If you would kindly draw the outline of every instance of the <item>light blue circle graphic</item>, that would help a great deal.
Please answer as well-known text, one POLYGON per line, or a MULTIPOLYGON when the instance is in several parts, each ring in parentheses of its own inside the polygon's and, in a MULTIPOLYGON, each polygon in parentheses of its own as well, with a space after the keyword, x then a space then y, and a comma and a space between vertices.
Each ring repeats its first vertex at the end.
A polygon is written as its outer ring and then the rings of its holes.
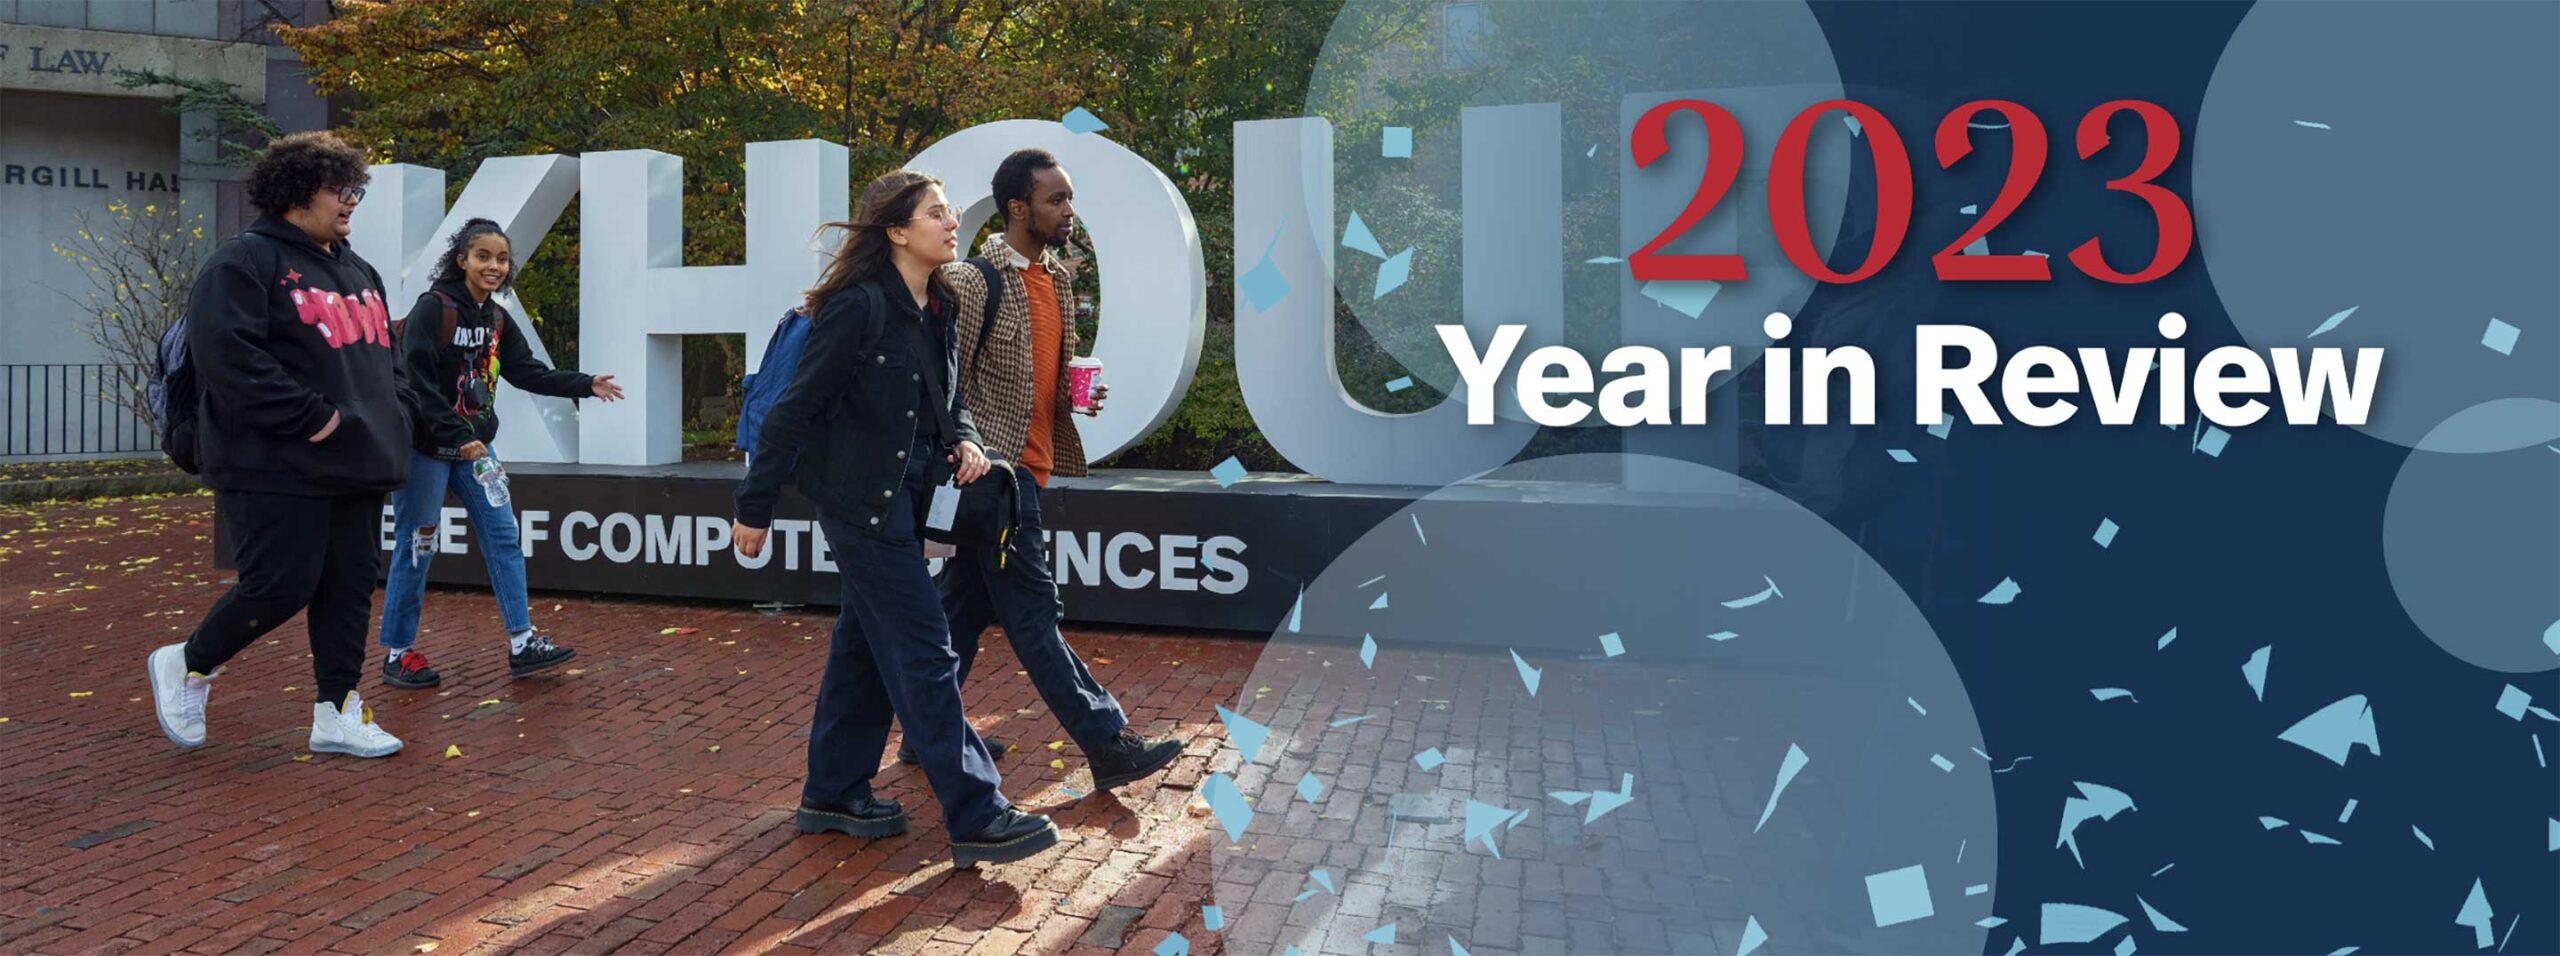
MULTIPOLYGON (((1579 455, 1511 467, 1438 491, 1385 519, 1313 580, 1223 718, 1230 736, 1202 790, 1221 828, 1212 836, 1216 893, 1239 952, 1344 952, 1387 939, 1423 951, 1626 953, 1734 953, 1758 937, 1774 952, 1982 953, 1999 855, 1993 772, 1965 687, 1926 620, 1871 557, 1817 516, 1755 485, 1731 494, 1633 494, 1608 485, 1629 464, 1617 455, 1579 455)), ((1687 487, 1732 486, 1737 479, 1704 466, 1656 459, 1687 487)), ((2074 852, 2112 853, 2084 823, 2074 852)))
POLYGON ((2552 4, 2278 3, 2253 6, 2226 46, 2204 97, 2194 143, 2194 203, 2201 249, 2217 292, 2238 330, 2256 347, 2383 347, 2386 357, 2366 433, 2408 448, 2455 411, 2503 397, 2560 400, 2560 301, 2550 277, 2560 243, 2560 62, 2551 55, 2560 9, 2552 4))
POLYGON ((2395 596, 2420 630, 2440 648, 2475 666, 2508 673, 2535 673, 2560 667, 2560 648, 2547 644, 2548 629, 2560 622, 2560 446, 2560 403, 2510 398, 2459 412, 2425 436, 2394 479, 2384 513, 2384 557, 2395 596))

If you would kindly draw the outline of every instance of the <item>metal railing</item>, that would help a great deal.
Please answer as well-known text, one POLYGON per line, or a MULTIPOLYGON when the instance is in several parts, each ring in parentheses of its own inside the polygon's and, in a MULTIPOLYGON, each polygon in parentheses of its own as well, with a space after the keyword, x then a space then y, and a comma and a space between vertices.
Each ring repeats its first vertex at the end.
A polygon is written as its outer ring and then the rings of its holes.
POLYGON ((125 398, 146 383, 151 370, 141 366, 112 364, 0 364, 0 459, 127 454, 159 450, 155 427, 146 415, 137 414, 125 398))

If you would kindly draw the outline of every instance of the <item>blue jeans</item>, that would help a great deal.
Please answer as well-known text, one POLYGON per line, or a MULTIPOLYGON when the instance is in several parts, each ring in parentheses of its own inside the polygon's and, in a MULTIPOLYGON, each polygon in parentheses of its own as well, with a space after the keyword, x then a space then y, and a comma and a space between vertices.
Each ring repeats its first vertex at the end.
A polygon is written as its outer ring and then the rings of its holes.
POLYGON ((393 498, 396 543, 386 562, 389 566, 379 641, 383 647, 396 651, 412 647, 417 635, 419 616, 445 497, 448 490, 463 503, 475 533, 473 541, 480 552, 508 635, 532 629, 517 518, 510 506, 491 504, 467 462, 435 459, 412 452, 408 483, 393 498))
POLYGON ((917 535, 918 503, 930 494, 924 483, 926 461, 938 452, 921 442, 910 452, 904 481, 884 520, 887 528, 881 538, 865 534, 855 525, 821 513, 820 522, 839 572, 842 606, 833 632, 811 729, 804 803, 842 805, 871 796, 870 781, 879 769, 893 716, 914 746, 952 838, 962 839, 984 831, 1008 806, 993 759, 966 719, 959 694, 958 662, 917 535))
POLYGON ((1119 702, 1095 681, 1082 660, 1064 640, 1058 626, 1065 611, 1047 561, 1037 483, 1027 468, 1017 468, 1021 507, 1018 528, 1006 548, 961 548, 945 565, 937 585, 959 659, 959 678, 964 684, 973 665, 983 631, 990 623, 1001 622, 1008 640, 1038 693, 1067 733, 1087 756, 1098 754, 1128 723, 1119 702))

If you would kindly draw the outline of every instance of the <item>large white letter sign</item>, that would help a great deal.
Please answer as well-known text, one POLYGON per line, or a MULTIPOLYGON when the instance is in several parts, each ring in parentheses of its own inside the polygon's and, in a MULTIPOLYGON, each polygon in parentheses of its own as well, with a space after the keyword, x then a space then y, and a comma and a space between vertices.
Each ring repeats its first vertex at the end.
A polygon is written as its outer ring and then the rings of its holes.
MULTIPOLYGON (((1342 387, 1334 361, 1333 128, 1322 118, 1243 121, 1235 125, 1235 353, 1240 387, 1255 422, 1276 451, 1311 474, 1341 483, 1439 485, 1505 465, 1533 436, 1537 426, 1505 419, 1486 426, 1468 426, 1460 391, 1425 413, 1384 414, 1357 403, 1342 387)), ((1532 328, 1557 317, 1528 315, 1532 328)))
POLYGON ((681 459, 681 385, 679 335, 744 333, 750 370, 759 363, 776 320, 814 284, 826 252, 812 241, 819 226, 848 217, 849 163, 845 147, 817 139, 747 145, 744 265, 686 267, 682 264, 682 160, 650 149, 587 154, 581 164, 580 342, 582 371, 617 374, 633 400, 610 404, 590 403, 579 419, 581 461, 596 464, 640 465, 672 463, 681 459))
POLYGON ((940 178, 954 207, 963 209, 962 236, 970 236, 998 212, 992 200, 991 176, 1003 158, 1018 149, 1037 148, 1050 151, 1073 180, 1077 215, 1091 237, 1095 255, 1118 265, 1101 271, 1098 332, 1089 347, 1102 362, 1112 396, 1101 414, 1080 428, 1089 458, 1098 461, 1139 442, 1171 416, 1191 386, 1205 338, 1207 292, 1203 249, 1189 206, 1174 184, 1147 160, 1099 134, 1078 134, 1051 120, 1010 120, 975 126, 940 140, 914 157, 908 167, 940 178))
MULTIPOLYGON (((358 205, 349 242, 356 252, 383 272, 387 298, 395 315, 401 315, 432 286, 432 276, 451 236, 470 218, 492 218, 508 234, 519 271, 528 262, 579 188, 578 160, 560 155, 492 158, 483 162, 449 212, 445 209, 445 173, 405 163, 371 166, 373 200, 358 205)), ((496 396, 499 419, 515 426, 502 431, 494 450, 501 460, 531 462, 577 462, 576 406, 567 400, 502 387, 496 396)), ((551 357, 513 291, 498 295, 498 303, 519 318, 519 327, 534 355, 549 364, 551 357)))

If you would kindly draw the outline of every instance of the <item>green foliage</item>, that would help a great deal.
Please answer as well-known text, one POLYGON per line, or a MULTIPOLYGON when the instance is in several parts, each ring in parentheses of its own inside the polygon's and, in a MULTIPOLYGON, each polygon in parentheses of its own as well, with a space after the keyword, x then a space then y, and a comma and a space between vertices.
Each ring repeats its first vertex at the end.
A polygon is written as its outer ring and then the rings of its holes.
POLYGON ((164 108, 181 115, 198 114, 210 116, 214 123, 193 133, 196 138, 215 143, 217 163, 244 168, 252 164, 268 141, 283 134, 280 126, 259 104, 244 97, 235 84, 190 78, 146 70, 117 69, 113 73, 120 88, 168 87, 177 91, 164 108))

